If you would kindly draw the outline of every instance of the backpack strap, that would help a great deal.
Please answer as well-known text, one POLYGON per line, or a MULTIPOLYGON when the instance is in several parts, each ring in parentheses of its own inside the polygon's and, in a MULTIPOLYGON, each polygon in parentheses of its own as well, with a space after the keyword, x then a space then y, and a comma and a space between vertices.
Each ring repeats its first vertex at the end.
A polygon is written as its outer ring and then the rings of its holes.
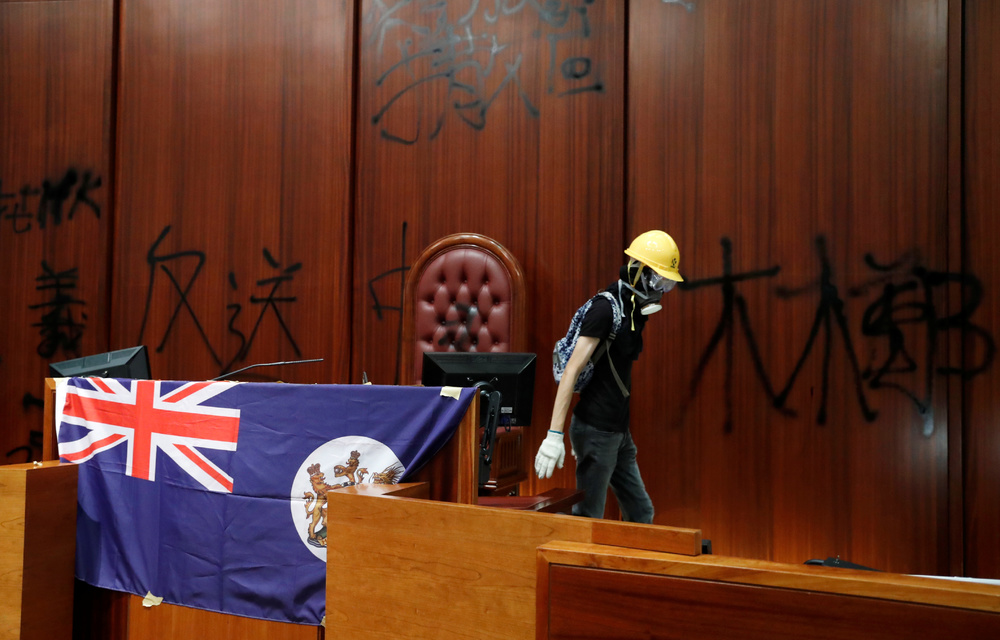
POLYGON ((609 354, 608 358, 611 371, 616 382, 621 392, 625 398, 629 398, 630 394, 623 383, 617 371, 609 354))

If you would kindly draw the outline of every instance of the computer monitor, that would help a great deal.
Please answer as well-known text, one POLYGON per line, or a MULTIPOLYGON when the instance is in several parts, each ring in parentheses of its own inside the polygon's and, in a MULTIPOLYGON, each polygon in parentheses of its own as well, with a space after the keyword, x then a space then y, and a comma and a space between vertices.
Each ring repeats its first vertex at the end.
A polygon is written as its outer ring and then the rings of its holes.
POLYGON ((146 346, 139 346, 49 364, 49 369, 51 377, 98 377, 132 379, 150 379, 151 375, 146 346))
POLYGON ((535 353, 479 352, 423 352, 422 385, 427 386, 448 386, 471 387, 484 382, 501 393, 498 426, 529 426, 531 422, 536 359, 535 353))

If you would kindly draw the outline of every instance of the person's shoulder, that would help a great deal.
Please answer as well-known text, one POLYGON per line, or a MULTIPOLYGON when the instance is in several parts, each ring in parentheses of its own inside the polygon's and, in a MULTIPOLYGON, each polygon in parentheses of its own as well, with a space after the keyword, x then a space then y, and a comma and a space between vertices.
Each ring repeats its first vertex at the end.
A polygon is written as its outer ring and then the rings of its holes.
POLYGON ((581 335, 596 337, 604 337, 609 331, 613 321, 612 301, 605 295, 598 294, 590 300, 590 305, 583 319, 581 330, 581 335))
POLYGON ((612 305, 615 304, 612 300, 612 296, 608 295, 603 292, 597 294, 590 299, 590 307, 587 314, 591 313, 610 316, 612 313, 612 305))

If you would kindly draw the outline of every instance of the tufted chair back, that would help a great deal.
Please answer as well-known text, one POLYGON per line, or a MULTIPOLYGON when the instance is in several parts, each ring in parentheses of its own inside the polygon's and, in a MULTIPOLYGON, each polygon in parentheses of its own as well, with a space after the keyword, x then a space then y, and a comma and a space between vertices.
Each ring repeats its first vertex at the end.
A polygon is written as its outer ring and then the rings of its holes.
POLYGON ((523 351, 525 346, 524 276, 520 265, 511 253, 496 241, 478 234, 462 233, 444 237, 430 245, 417 259, 409 271, 404 289, 402 352, 401 356, 402 382, 406 384, 420 383, 423 353, 427 351, 498 352, 523 351))

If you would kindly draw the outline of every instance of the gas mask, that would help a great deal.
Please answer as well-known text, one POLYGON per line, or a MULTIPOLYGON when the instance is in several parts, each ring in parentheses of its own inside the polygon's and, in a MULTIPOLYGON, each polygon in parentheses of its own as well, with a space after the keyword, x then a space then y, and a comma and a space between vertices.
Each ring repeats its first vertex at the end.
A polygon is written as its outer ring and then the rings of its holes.
POLYGON ((648 268, 641 268, 632 282, 622 282, 624 286, 633 292, 633 300, 635 307, 639 309, 641 314, 647 316, 662 310, 660 302, 663 295, 674 288, 676 282, 664 277, 648 268))

